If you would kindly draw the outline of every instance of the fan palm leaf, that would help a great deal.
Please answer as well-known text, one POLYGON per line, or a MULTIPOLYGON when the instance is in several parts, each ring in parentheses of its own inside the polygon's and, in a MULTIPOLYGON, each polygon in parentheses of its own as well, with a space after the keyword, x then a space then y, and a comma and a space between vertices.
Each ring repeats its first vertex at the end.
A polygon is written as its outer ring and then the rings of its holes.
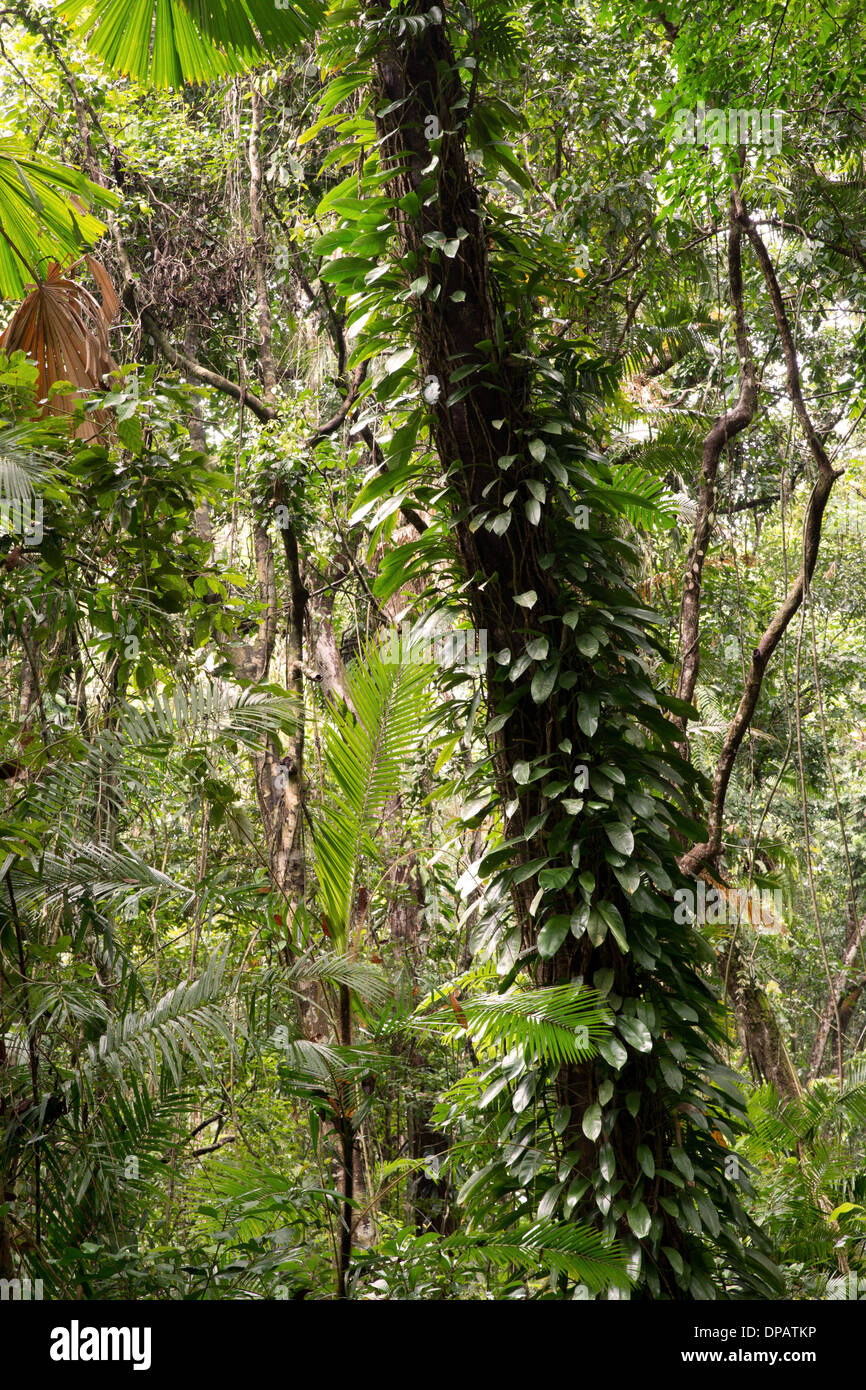
POLYGON ((58 11, 73 24, 78 37, 113 69, 151 86, 177 88, 186 83, 205 83, 270 60, 275 53, 293 49, 312 37, 325 9, 319 0, 296 0, 290 5, 277 6, 273 0, 63 0, 58 11))
POLYGON ((96 243, 105 230, 105 224, 86 209, 89 204, 109 208, 119 204, 117 195, 88 180, 78 172, 45 157, 34 159, 24 145, 17 141, 1 140, 0 148, 0 296, 9 299, 20 298, 27 284, 39 278, 39 267, 47 261, 69 261, 80 255, 85 245, 96 243))
MULTIPOLYGON (((104 267, 94 258, 86 257, 86 262, 99 287, 101 302, 55 263, 50 267, 45 281, 38 281, 16 311, 0 338, 0 349, 8 355, 19 349, 35 362, 38 370, 38 398, 45 402, 45 413, 72 414, 77 404, 75 396, 55 395, 47 401, 49 389, 58 382, 69 382, 79 391, 87 393, 104 388, 106 376, 118 368, 109 348, 109 328, 119 308, 119 300, 104 267)), ((82 438, 90 438, 101 430, 107 419, 104 412, 96 412, 77 431, 82 438)))

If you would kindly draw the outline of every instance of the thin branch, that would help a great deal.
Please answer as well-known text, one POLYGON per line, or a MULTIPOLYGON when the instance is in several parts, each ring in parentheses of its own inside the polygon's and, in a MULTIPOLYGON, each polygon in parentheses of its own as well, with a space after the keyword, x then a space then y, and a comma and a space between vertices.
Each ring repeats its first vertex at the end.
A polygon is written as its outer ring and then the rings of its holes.
POLYGON ((797 576, 754 649, 740 704, 728 728, 715 772, 708 822, 707 840, 693 847, 678 860, 683 872, 696 877, 702 868, 714 865, 722 850, 722 822, 727 791, 737 754, 754 716, 769 660, 803 601, 817 563, 823 515, 834 483, 844 470, 834 470, 805 405, 793 335, 776 275, 765 245, 743 206, 739 194, 735 192, 736 218, 752 245, 762 271, 782 344, 787 370, 787 389, 818 471, 804 517, 801 567, 797 576))
MULTIPOLYGON (((726 411, 716 419, 703 442, 701 485, 692 543, 687 563, 680 619, 680 632, 682 651, 681 666, 676 692, 677 698, 692 703, 699 673, 702 575, 716 517, 716 484, 722 452, 730 440, 749 426, 757 408, 758 389, 755 364, 748 337, 744 313, 741 250, 742 229, 737 219, 736 193, 731 195, 728 242, 728 269, 729 297, 733 310, 736 347, 739 365, 740 385, 738 400, 731 411, 726 411)), ((682 717, 677 721, 685 734, 686 719, 682 717)))

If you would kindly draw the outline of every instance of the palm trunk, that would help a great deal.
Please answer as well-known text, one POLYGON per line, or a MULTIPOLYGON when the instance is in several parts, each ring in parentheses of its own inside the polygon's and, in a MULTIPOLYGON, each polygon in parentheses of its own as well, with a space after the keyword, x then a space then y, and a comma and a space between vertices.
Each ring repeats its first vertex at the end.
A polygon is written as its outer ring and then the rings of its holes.
MULTIPOLYGON (((355 1139, 352 1117, 345 1084, 341 1082, 338 1086, 339 1116, 342 1146, 342 1166, 343 1206, 338 1257, 337 1286, 337 1297, 342 1299, 346 1298, 346 1281, 351 1261, 353 1230, 353 1218, 355 1139)), ((351 998, 348 986, 340 984, 339 1015, 340 1041, 342 1046, 350 1046, 352 1037, 351 1022, 351 998)))

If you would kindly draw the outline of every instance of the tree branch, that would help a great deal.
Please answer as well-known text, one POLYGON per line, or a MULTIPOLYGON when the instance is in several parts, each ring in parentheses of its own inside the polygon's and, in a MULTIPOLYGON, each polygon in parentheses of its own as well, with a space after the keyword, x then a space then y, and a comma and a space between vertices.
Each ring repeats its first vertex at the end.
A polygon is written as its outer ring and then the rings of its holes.
MULTIPOLYGON (((749 426, 755 414, 758 390, 755 364, 748 337, 744 314, 741 251, 742 230, 737 218, 736 193, 731 196, 728 242, 728 268, 729 296, 733 311, 736 347, 739 364, 740 388, 736 406, 717 417, 703 443, 701 485, 692 543, 687 564, 680 618, 681 666, 676 692, 677 698, 692 703, 700 665, 700 636, 702 573, 716 517, 716 483, 721 455, 729 440, 749 426)), ((679 716, 677 720, 685 735, 687 719, 679 716)))
POLYGON ((763 273, 783 349, 787 372, 787 389, 818 469, 818 473, 804 516, 802 562, 798 575, 753 652, 744 690, 739 706, 728 728, 715 772, 706 842, 694 846, 678 860, 682 871, 695 877, 702 868, 714 865, 722 848, 722 821, 727 790, 737 754, 750 725, 758 702, 767 665, 782 636, 799 608, 810 583, 818 557, 823 515, 834 483, 843 470, 834 470, 804 403, 793 335, 776 275, 765 246, 736 192, 736 218, 752 244, 763 273))

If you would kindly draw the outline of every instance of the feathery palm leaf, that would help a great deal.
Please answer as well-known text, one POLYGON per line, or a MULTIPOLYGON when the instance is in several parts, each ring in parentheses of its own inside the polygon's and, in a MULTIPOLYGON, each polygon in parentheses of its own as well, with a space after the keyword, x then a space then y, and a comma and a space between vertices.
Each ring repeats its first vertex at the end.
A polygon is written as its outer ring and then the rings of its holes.
POLYGON ((145 1082, 131 1078, 125 1088, 105 1092, 88 1112, 85 1124, 81 1112, 67 1111, 51 1131, 51 1143, 40 1144, 43 1211, 47 1214, 41 1246, 27 1242, 22 1253, 29 1272, 50 1282, 55 1297, 79 1297, 80 1266, 68 1256, 99 1229, 113 1231, 115 1243, 135 1241, 147 1217, 147 1206, 153 1185, 165 1171, 165 1151, 177 1141, 178 1129, 188 1112, 190 1097, 174 1091, 152 1094, 145 1082), (127 1160, 134 1155, 136 1179, 127 1181, 127 1160))
POLYGON ((155 1085, 164 1066, 176 1084, 180 1083, 185 1055, 192 1058, 206 1079, 218 1070, 208 1044, 208 1034, 217 1034, 230 1049, 234 1047, 233 1030, 238 1028, 215 1002, 220 990, 227 960, 227 947, 213 955, 198 979, 178 984, 147 1011, 129 1013, 113 1021, 97 1043, 87 1043, 87 1058, 66 1086, 73 1106, 85 1100, 95 1104, 97 1086, 104 1084, 106 1073, 122 1085, 128 1070, 141 1081, 149 1076, 155 1085))
POLYGON ((47 851, 41 862, 41 872, 37 880, 15 879, 21 886, 20 897, 23 905, 39 902, 46 906, 66 901, 75 902, 85 898, 94 902, 115 902, 118 906, 133 896, 138 899, 159 895, 163 898, 181 898, 181 906, 188 906, 195 900, 195 889, 179 883, 146 862, 133 851, 98 843, 85 843, 69 841, 67 853, 61 856, 47 851))
POLYGON ((611 467, 612 483, 598 488, 584 488, 584 496, 590 502, 597 496, 602 506, 623 515, 635 526, 640 525, 647 529, 668 529, 676 523, 679 512, 679 505, 660 479, 648 473, 638 463, 627 463, 611 467))
POLYGON ((339 953, 308 953, 295 959, 287 971, 281 967, 280 973, 287 981, 307 982, 314 981, 335 985, 345 985, 361 998, 375 1005, 382 1005, 389 996, 390 990, 388 981, 381 969, 367 962, 339 953))
POLYGON ((481 52, 487 53, 506 63, 513 61, 519 55, 524 38, 524 32, 517 7, 504 0, 472 0, 468 8, 477 21, 481 52))
POLYGON ((536 990, 480 995, 464 1002, 452 996, 450 1006, 426 1016, 416 1013, 407 1024, 419 1032, 438 1035, 446 1042, 454 1042, 463 1030, 468 1033, 476 1048, 491 1046, 503 1051, 521 1047, 535 1059, 562 1062, 577 1062, 595 1055, 594 1041, 606 1036, 613 1019, 595 991, 569 984, 536 990))
POLYGON ((543 1269, 562 1274, 583 1285, 592 1293, 600 1293, 612 1286, 628 1288, 633 1282, 627 1271, 623 1253, 618 1243, 606 1243, 598 1232, 577 1224, 539 1220, 523 1232, 510 1238, 463 1234, 448 1237, 442 1243, 442 1249, 470 1250, 499 1267, 515 1266, 538 1274, 543 1269))
POLYGON ((379 858, 374 836, 386 802, 399 784, 402 773, 417 760, 426 713, 425 687, 429 676, 422 665, 389 663, 371 646, 347 675, 347 692, 354 714, 347 709, 334 710, 325 737, 325 758, 337 790, 335 798, 314 829, 313 836, 321 902, 335 946, 344 948, 350 929, 356 885, 362 857, 379 858))

